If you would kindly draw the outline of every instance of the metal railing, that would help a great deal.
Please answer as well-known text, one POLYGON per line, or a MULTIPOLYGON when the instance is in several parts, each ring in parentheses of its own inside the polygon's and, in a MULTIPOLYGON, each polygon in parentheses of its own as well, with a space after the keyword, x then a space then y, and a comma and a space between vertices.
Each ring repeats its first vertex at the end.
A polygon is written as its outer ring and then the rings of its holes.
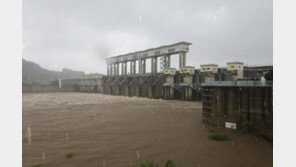
POLYGON ((229 86, 246 87, 273 87, 273 81, 208 81, 204 83, 202 83, 202 86, 221 86, 219 87, 225 86, 229 86))

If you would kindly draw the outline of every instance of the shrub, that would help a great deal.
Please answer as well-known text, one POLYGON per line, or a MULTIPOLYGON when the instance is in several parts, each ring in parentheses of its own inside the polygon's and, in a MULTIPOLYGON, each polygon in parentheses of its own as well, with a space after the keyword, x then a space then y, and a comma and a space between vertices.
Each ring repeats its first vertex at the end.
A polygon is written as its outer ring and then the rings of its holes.
POLYGON ((273 69, 271 69, 267 71, 264 75, 265 80, 269 81, 273 81, 273 69))
POLYGON ((69 158, 73 158, 75 154, 76 153, 71 152, 67 152, 69 153, 66 153, 66 157, 69 158))
POLYGON ((159 167, 158 163, 157 162, 155 163, 150 161, 146 161, 141 163, 140 167, 159 167))
MULTIPOLYGON (((143 162, 140 164, 140 167, 160 167, 157 161, 155 164, 155 162, 147 161, 143 162)), ((171 159, 168 159, 166 162, 164 167, 177 167, 176 164, 175 160, 171 159)))
POLYGON ((214 133, 216 131, 214 129, 210 129, 209 132, 214 133))
POLYGON ((165 164, 165 167, 176 167, 176 163, 175 160, 171 159, 168 159, 165 164))
POLYGON ((38 163, 34 165, 31 166, 34 167, 43 167, 44 165, 45 164, 38 163))
POLYGON ((228 137, 229 136, 217 134, 213 134, 213 135, 208 136, 208 139, 218 141, 227 141, 232 139, 228 137))

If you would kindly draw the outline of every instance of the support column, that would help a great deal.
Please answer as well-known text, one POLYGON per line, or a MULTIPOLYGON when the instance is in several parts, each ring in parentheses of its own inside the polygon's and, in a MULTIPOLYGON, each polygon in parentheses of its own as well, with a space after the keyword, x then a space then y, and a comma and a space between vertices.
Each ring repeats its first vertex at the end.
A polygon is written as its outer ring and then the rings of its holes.
POLYGON ((138 74, 142 74, 142 59, 139 59, 138 62, 138 66, 139 64, 138 69, 138 74))
POLYGON ((183 53, 183 67, 186 66, 186 53, 183 53))
POLYGON ((121 65, 121 75, 124 75, 124 62, 122 62, 121 65))
POLYGON ((179 68, 182 67, 183 63, 182 64, 183 59, 182 55, 183 57, 183 53, 181 51, 179 54, 179 68))
POLYGON ((109 76, 113 75, 112 74, 112 66, 113 65, 109 64, 109 76))
POLYGON ((165 55, 163 56, 164 60, 163 59, 164 63, 164 65, 163 63, 165 69, 167 66, 167 56, 165 55))
POLYGON ((107 76, 109 76, 110 75, 109 70, 110 66, 111 65, 107 64, 107 76))
POLYGON ((154 66, 155 66, 154 70, 156 71, 154 71, 156 75, 157 71, 157 60, 158 62, 157 57, 155 57, 155 61, 154 66))
POLYGON ((132 73, 133 69, 132 63, 134 62, 130 61, 130 75, 134 74, 132 73))
MULTIPOLYGON (((174 98, 174 88, 170 87, 164 87, 165 92, 164 93, 164 98, 167 100, 173 100, 174 98)), ((174 75, 167 75, 166 78, 166 83, 173 84, 174 84, 174 75)))
POLYGON ((116 72, 116 64, 112 64, 112 75, 114 76, 116 72))
POLYGON ((112 76, 115 75, 115 64, 112 64, 111 66, 112 72, 112 76))
POLYGON ((118 77, 119 73, 119 63, 117 63, 116 66, 117 66, 116 70, 116 74, 118 77))
POLYGON ((151 73, 154 73, 154 58, 152 56, 151 61, 151 73))
POLYGON ((124 75, 127 75, 127 62, 124 62, 124 75))
POLYGON ((143 63, 142 72, 144 75, 146 72, 146 59, 143 59, 143 63))
POLYGON ((170 68, 171 66, 171 55, 168 55, 167 58, 168 58, 167 63, 167 68, 170 68))
POLYGON ((136 61, 133 61, 133 73, 135 76, 136 72, 136 61))
POLYGON ((117 73, 117 63, 115 63, 114 66, 114 74, 116 77, 117 73))
POLYGON ((182 67, 182 58, 183 60, 182 56, 182 52, 180 52, 179 55, 179 68, 182 67))

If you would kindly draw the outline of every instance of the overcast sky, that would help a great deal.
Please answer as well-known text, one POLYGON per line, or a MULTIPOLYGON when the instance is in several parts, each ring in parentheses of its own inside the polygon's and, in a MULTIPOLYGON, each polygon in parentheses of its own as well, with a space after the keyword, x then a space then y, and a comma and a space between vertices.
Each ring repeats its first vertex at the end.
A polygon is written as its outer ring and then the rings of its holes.
MULTIPOLYGON (((226 67, 226 62, 233 61, 242 61, 250 65, 259 64, 273 64, 272 44, 273 38, 272 17, 273 11, 272 0, 124 0, 23 0, 23 58, 33 61, 50 70, 59 70, 65 68, 90 72, 106 73, 105 58, 158 46, 170 44, 182 41, 187 41, 193 43, 189 48, 187 56, 187 64, 199 68, 200 64, 213 63, 226 67)), ((173 55, 172 60, 172 67, 178 67, 178 55, 173 55)))

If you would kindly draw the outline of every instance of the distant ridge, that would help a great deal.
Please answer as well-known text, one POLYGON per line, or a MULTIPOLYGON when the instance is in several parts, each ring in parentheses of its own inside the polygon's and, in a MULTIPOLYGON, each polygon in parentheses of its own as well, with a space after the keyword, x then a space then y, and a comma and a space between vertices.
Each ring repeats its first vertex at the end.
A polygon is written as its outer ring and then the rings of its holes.
POLYGON ((50 83, 54 80, 59 79, 57 78, 65 79, 78 78, 86 76, 85 72, 81 71, 77 71, 69 69, 63 68, 62 71, 54 71, 43 68, 38 64, 33 62, 22 59, 22 83, 29 84, 33 84, 31 83, 38 84, 46 84, 50 83))

